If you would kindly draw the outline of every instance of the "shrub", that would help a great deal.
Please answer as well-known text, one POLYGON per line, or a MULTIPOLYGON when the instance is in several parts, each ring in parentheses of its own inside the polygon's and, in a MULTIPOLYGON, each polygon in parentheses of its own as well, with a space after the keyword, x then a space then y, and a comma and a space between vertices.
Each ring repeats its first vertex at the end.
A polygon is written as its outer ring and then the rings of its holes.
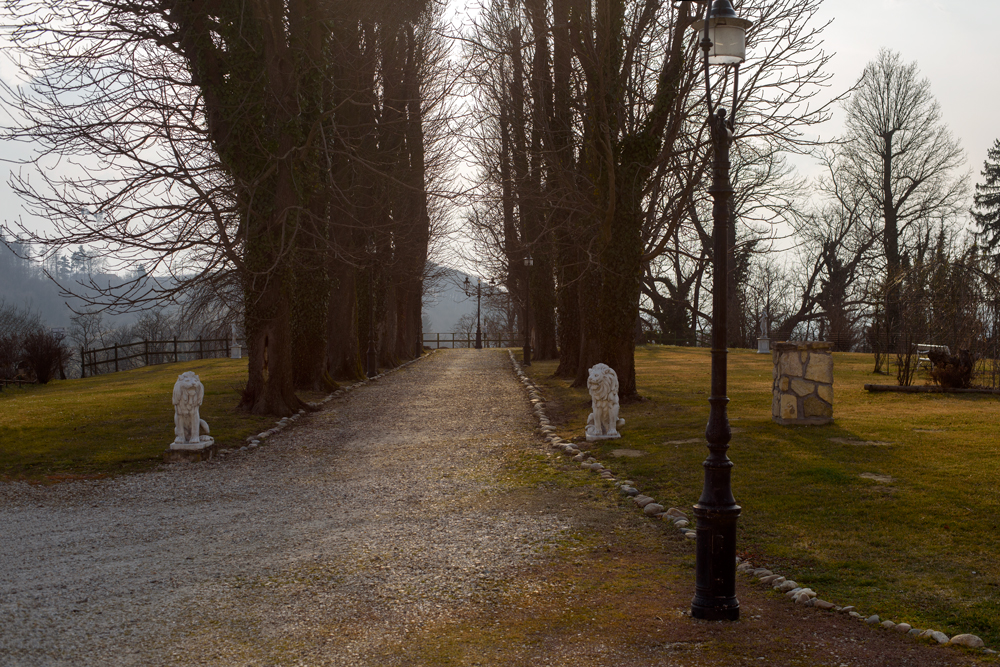
POLYGON ((0 379, 13 379, 17 374, 17 367, 22 355, 22 351, 21 340, 19 336, 12 334, 0 335, 0 379))
POLYGON ((24 360, 39 384, 47 384, 61 367, 66 357, 66 351, 58 338, 45 331, 35 331, 25 336, 23 344, 24 360))
POLYGON ((934 381, 944 388, 970 388, 975 361, 968 350, 960 350, 958 355, 949 355, 938 351, 932 350, 928 352, 928 358, 933 362, 933 369, 931 375, 934 381))

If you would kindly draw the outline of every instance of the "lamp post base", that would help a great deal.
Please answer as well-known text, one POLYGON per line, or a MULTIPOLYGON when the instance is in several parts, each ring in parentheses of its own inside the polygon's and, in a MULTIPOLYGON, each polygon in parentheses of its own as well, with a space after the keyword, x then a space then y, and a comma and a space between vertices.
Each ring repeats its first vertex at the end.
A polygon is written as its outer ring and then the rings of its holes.
POLYGON ((700 605, 697 597, 692 603, 691 613, 692 617, 700 620, 717 621, 738 621, 740 616, 739 603, 735 598, 729 603, 719 604, 715 606, 704 606, 700 605))
POLYGON ((734 621, 739 619, 740 613, 739 602, 735 595, 736 571, 735 565, 737 520, 741 512, 740 506, 717 509, 696 505, 693 510, 697 521, 696 540, 696 589, 691 608, 692 617, 705 620, 721 620, 734 621))

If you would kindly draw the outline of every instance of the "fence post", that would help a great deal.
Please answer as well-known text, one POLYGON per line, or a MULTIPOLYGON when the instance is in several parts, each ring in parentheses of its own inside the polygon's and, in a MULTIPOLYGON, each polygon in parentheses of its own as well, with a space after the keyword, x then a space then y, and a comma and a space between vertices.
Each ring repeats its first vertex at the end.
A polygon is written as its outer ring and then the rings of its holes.
POLYGON ((119 362, 118 347, 117 343, 115 344, 114 345, 114 351, 115 359, 114 357, 115 365, 115 372, 119 372, 119 362))
POLYGON ((178 343, 176 335, 173 339, 174 355, 174 363, 178 363, 178 343))
POLYGON ((86 374, 85 370, 86 366, 85 359, 85 348, 81 345, 80 349, 81 359, 81 379, 86 377, 86 374))
POLYGON ((437 333, 436 336, 437 340, 436 341, 436 348, 434 349, 440 349, 440 333, 437 333))
POLYGON ((198 338, 199 356, 198 355, 199 360, 203 359, 204 358, 203 353, 203 347, 202 338, 199 334, 198 338))
POLYGON ((149 341, 146 339, 144 339, 144 354, 145 366, 150 366, 149 357, 149 341))

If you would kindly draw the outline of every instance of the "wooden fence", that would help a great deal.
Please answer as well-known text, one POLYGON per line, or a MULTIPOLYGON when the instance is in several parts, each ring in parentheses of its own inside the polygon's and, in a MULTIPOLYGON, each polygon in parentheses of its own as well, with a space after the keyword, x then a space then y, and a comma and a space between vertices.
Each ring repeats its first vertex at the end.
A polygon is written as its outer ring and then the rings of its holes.
MULTIPOLYGON (((470 348, 475 347, 475 334, 453 333, 423 333, 422 343, 424 347, 433 349, 450 348, 470 348)), ((495 348, 520 347, 523 343, 523 335, 509 333, 482 335, 481 340, 483 348, 495 348)))
POLYGON ((15 386, 18 388, 23 388, 24 385, 33 385, 38 383, 35 381, 20 379, 0 379, 0 392, 7 386, 15 386))
POLYGON ((204 339, 200 338, 193 340, 143 341, 89 350, 81 347, 81 377, 91 376, 146 366, 198 359, 228 357, 230 354, 231 338, 204 339))

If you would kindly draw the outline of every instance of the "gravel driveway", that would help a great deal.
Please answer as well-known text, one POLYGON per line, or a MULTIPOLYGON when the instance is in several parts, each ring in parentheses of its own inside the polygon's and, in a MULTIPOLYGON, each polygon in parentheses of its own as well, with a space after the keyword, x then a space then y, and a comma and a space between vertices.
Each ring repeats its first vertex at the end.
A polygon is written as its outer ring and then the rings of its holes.
POLYGON ((278 664, 383 664, 404 628, 453 614, 463 601, 488 593, 532 559, 538 545, 565 529, 565 519, 490 508, 504 451, 531 438, 531 422, 522 387, 512 378, 506 354, 457 351, 434 355, 333 402, 253 452, 210 463, 167 466, 155 472, 110 480, 41 487, 18 483, 0 485, 0 663, 6 665, 278 664))
POLYGON ((847 616, 799 606, 741 577, 737 584, 742 620, 732 624, 695 621, 688 614, 694 579, 693 545, 664 523, 649 519, 592 474, 543 445, 534 430, 524 390, 514 379, 506 353, 455 349, 432 355, 328 404, 254 451, 209 463, 169 466, 147 474, 45 487, 0 483, 0 667, 64 665, 368 666, 515 665, 714 667, 723 666, 941 667, 976 664, 983 657, 918 643, 900 634, 855 622, 847 616))

